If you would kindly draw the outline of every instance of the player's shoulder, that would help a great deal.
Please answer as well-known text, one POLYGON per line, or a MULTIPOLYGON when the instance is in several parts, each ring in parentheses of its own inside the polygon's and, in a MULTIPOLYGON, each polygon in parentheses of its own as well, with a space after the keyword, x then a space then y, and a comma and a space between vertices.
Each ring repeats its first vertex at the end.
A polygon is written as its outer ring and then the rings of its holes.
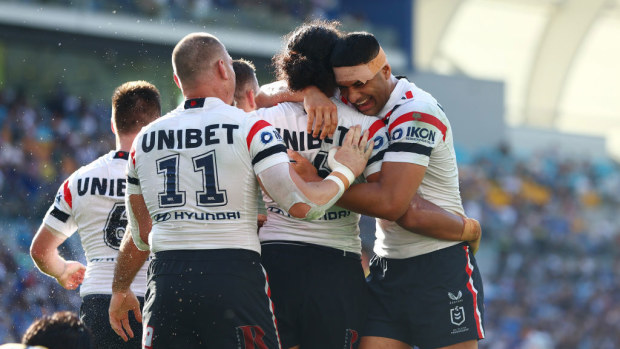
POLYGON ((390 118, 390 123, 402 117, 406 117, 413 116, 415 120, 420 115, 434 118, 439 120, 443 123, 447 123, 447 117, 442 108, 434 98, 428 98, 424 95, 421 95, 411 98, 395 108, 390 118))
MULTIPOLYGON (((99 175, 103 172, 108 172, 113 169, 111 165, 113 159, 114 151, 110 151, 91 162, 81 167, 74 172, 69 178, 73 180, 93 175, 99 175)), ((123 162, 122 166, 114 166, 116 167, 123 168, 127 164, 123 162)))
POLYGON ((268 122, 274 124, 286 123, 292 119, 306 116, 302 103, 288 102, 284 102, 271 107, 265 108, 261 108, 251 113, 268 122))

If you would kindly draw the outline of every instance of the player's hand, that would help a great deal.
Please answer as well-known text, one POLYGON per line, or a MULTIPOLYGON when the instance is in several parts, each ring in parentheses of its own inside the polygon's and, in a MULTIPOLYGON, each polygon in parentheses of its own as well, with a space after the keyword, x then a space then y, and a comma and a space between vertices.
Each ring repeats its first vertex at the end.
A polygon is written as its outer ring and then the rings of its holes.
MULTIPOLYGON (((362 135, 360 125, 357 125, 350 128, 345 137, 342 145, 335 153, 334 160, 349 168, 354 173, 355 177, 359 176, 364 170, 372 152, 374 144, 372 140, 368 143, 369 134, 367 129, 362 135)), ((332 169, 336 167, 329 164, 332 169)))
POLYGON ((257 224, 258 228, 261 228, 267 220, 267 216, 263 214, 258 214, 257 217, 257 224))
POLYGON ((463 218, 464 226, 463 232, 461 237, 461 241, 467 241, 469 244, 473 254, 475 255, 479 248, 481 240, 481 228, 480 224, 476 219, 470 218, 463 218))
POLYGON ((337 108, 335 104, 322 92, 317 88, 313 86, 304 89, 304 108, 308 116, 307 133, 312 134, 314 138, 320 137, 321 140, 328 136, 332 137, 338 125, 337 108))
POLYGON ((79 262, 75 261, 66 261, 64 269, 62 274, 56 278, 59 284, 64 288, 68 290, 72 290, 76 289, 80 285, 81 285, 84 279, 86 267, 79 262))
POLYGON ((128 337, 133 338, 134 334, 130 326, 128 312, 133 311, 135 317, 138 322, 142 323, 142 318, 139 301, 130 288, 129 290, 122 292, 113 292, 109 308, 109 321, 112 328, 115 332, 118 335, 126 342, 128 341, 128 337))
POLYGON ((318 174, 316 169, 309 160, 305 158, 300 154, 294 150, 288 149, 287 152, 288 155, 291 160, 291 165, 297 174, 306 182, 319 182, 323 180, 318 174))

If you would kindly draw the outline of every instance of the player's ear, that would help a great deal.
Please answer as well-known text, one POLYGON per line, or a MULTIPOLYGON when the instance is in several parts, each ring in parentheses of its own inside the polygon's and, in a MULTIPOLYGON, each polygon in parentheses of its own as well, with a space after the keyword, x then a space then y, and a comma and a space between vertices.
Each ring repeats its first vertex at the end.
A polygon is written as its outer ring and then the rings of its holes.
POLYGON ((218 72, 220 76, 223 80, 227 80, 229 79, 229 75, 227 70, 226 67, 225 62, 221 59, 219 60, 218 61, 218 72))
POLYGON ((173 74, 173 78, 176 85, 181 89, 182 89, 180 81, 178 77, 175 72, 175 74, 173 74))
POLYGON ((255 99, 255 94, 254 90, 251 89, 246 92, 246 96, 249 106, 252 110, 256 110, 257 109, 257 105, 255 99))
POLYGON ((112 119, 110 120, 111 124, 111 129, 114 134, 116 134, 116 130, 115 129, 113 120, 112 119))
POLYGON ((383 76, 386 80, 390 78, 391 74, 391 67, 388 62, 381 70, 381 72, 383 76))

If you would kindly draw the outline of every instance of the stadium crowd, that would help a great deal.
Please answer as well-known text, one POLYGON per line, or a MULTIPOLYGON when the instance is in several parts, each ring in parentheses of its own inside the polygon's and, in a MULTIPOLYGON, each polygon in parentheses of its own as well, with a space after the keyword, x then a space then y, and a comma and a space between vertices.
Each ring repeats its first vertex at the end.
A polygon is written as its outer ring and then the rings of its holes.
MULTIPOLYGON (((617 247, 620 242, 620 220, 616 214, 620 208, 620 167, 611 161, 603 160, 589 161, 583 158, 564 159, 549 151, 524 157, 518 156, 505 146, 470 154, 459 152, 462 195, 466 212, 481 221, 484 235, 479 257, 485 283, 486 328, 487 338, 479 344, 484 348, 614 348, 620 346, 617 324, 620 319, 620 309, 613 306, 620 303, 620 280, 614 276, 614 270, 620 270, 617 247)), ((80 300, 77 292, 65 291, 55 281, 36 270, 28 253, 31 240, 61 181, 81 165, 90 162, 113 146, 109 122, 109 103, 94 104, 62 92, 43 100, 35 100, 24 90, 0 89, 0 221, 3 227, 0 242, 0 313, 0 343, 17 341, 35 318, 61 310, 76 310, 80 300)), ((63 250, 65 254, 81 256, 78 240, 70 239, 63 250)))
POLYGON ((243 16, 247 13, 251 16, 257 12, 276 16, 280 19, 289 19, 304 20, 308 18, 323 18, 337 16, 341 0, 313 0, 309 1, 287 0, 265 0, 261 1, 239 0, 113 0, 104 2, 89 0, 77 1, 55 0, 44 0, 27 1, 19 0, 15 2, 50 4, 62 6, 69 6, 97 12, 107 12, 140 15, 145 17, 166 18, 178 20, 203 20, 211 18, 215 12, 221 14, 220 10, 235 12, 243 16))

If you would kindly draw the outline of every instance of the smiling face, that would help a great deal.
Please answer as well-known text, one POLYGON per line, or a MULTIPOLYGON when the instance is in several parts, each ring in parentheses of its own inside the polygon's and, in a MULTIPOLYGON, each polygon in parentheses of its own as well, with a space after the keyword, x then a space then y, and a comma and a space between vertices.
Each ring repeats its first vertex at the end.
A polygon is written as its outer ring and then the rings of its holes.
POLYGON ((377 115, 381 111, 388 101, 391 93, 394 87, 390 82, 391 70, 389 65, 385 65, 373 78, 365 82, 360 80, 346 81, 339 81, 338 84, 341 95, 354 105, 358 111, 366 115, 377 115))

